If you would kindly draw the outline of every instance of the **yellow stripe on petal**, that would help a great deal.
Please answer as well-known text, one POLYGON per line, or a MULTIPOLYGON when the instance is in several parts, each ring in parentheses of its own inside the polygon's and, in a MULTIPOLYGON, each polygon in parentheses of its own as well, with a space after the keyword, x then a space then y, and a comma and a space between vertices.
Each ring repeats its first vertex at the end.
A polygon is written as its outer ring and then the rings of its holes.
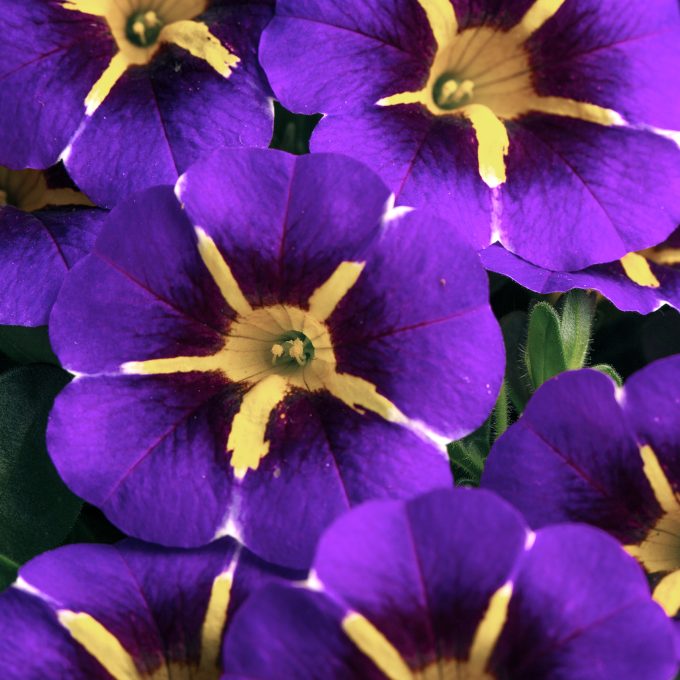
POLYGON ((213 355, 205 356, 185 356, 139 361, 132 361, 122 364, 121 373, 135 375, 159 375, 180 373, 220 371, 225 372, 225 356, 221 351, 213 355))
POLYGON ((624 256, 620 261, 626 275, 629 279, 638 285, 653 288, 658 288, 660 283, 652 271, 646 258, 639 254, 631 252, 624 256))
POLYGON ((92 87, 85 100, 86 114, 90 117, 103 102, 130 64, 129 60, 123 53, 119 51, 114 56, 104 72, 92 87))
POLYGON ((265 439, 266 431, 272 412, 285 397, 288 389, 288 382, 283 376, 276 374, 271 374, 253 386, 244 396, 239 411, 233 419, 226 449, 231 452, 230 462, 238 479, 243 479, 246 473, 250 469, 254 470, 258 468, 260 460, 266 456, 269 451, 270 443, 265 439))
POLYGON ((309 312, 317 321, 324 322, 331 314, 350 289, 355 285, 364 268, 365 263, 351 262, 342 262, 325 282, 315 290, 309 299, 309 312))
POLYGON ((659 246, 642 251, 640 254, 648 260, 660 265, 667 266, 672 266, 680 263, 680 248, 675 248, 659 246))
POLYGON ((382 98, 376 102, 376 105, 381 106, 389 106, 403 104, 421 103, 427 106, 428 102, 427 93, 425 90, 414 92, 405 92, 399 93, 386 97, 382 98))
POLYGON ((640 446, 640 452, 643 462, 643 470, 652 488, 657 501, 665 513, 669 514, 680 511, 680 505, 669 481, 666 476, 656 455, 652 448, 648 445, 640 446))
POLYGON ((527 38, 542 27, 546 22, 554 16, 566 0, 537 0, 527 11, 519 23, 512 31, 518 33, 527 38))
POLYGON ((116 680, 140 680, 142 676, 137 669, 132 658, 117 638, 100 623, 87 613, 78 613, 67 610, 59 610, 58 619, 61 625, 68 630, 72 637, 86 649, 106 670, 116 680))
POLYGON ((440 49, 447 45, 455 36, 458 31, 458 24, 453 5, 451 0, 418 0, 418 2, 425 12, 430 26, 438 46, 440 49))
POLYGON ((478 626, 472 643, 469 660, 466 665, 469 674, 475 677, 484 673, 507 619, 508 608, 513 591, 512 583, 508 582, 494 593, 482 620, 478 626))
POLYGON ((212 34, 207 25, 199 22, 184 20, 167 25, 162 29, 159 37, 160 41, 173 43, 189 52, 194 56, 205 61, 224 78, 228 78, 236 65, 240 62, 240 58, 223 46, 219 39, 212 34))
POLYGON ((521 108, 515 116, 527 113, 536 112, 572 118, 605 126, 620 126, 625 125, 625 119, 616 111, 585 102, 560 97, 522 96, 521 101, 521 108))
POLYGON ((235 566, 235 560, 230 566, 229 570, 219 575, 214 579, 208 604, 202 628, 201 641, 200 671, 209 677, 218 673, 218 665, 222 639, 226 623, 235 566))
POLYGON ((478 158, 479 174, 486 185, 493 189, 506 182, 506 171, 505 158, 509 149, 509 137, 504 123, 487 107, 482 105, 472 104, 459 109, 460 113, 466 117, 472 124, 475 132, 478 145, 478 158))
POLYGON ((229 266, 218 249, 213 239, 200 227, 196 227, 199 254, 219 288, 227 304, 238 314, 242 316, 252 313, 253 309, 243 294, 229 266))
POLYGON ((676 570, 663 578, 654 589, 653 598, 664 610, 666 614, 670 617, 677 615, 680 609, 680 570, 676 570))
POLYGON ((88 14, 99 16, 106 16, 110 9, 110 0, 66 0, 63 5, 64 9, 77 11, 88 14))
POLYGON ((399 653, 381 632, 369 621, 359 613, 350 613, 342 620, 342 628, 345 633, 364 655, 371 659, 376 666, 391 680, 411 680, 413 675, 410 669, 399 653))

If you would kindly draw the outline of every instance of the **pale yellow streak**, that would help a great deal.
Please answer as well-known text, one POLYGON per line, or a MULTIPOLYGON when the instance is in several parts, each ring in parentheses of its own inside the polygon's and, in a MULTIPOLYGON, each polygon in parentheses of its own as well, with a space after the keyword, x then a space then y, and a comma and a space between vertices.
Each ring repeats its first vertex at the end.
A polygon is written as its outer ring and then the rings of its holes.
POLYGON ((403 104, 421 103, 427 106, 427 96, 424 90, 413 92, 404 92, 395 94, 381 99, 376 102, 376 105, 381 106, 389 106, 403 104))
POLYGON ((373 624, 360 614, 354 612, 345 616, 342 622, 342 629, 352 642, 391 680, 411 680, 413 675, 410 669, 399 653, 387 639, 373 624))
POLYGON ((648 262, 644 257, 637 253, 632 252, 620 259, 620 263, 623 268, 626 275, 633 282, 640 286, 655 288, 659 287, 660 283, 652 271, 648 262))
POLYGON ((661 246, 656 248, 651 248, 640 252, 640 254, 648 260, 660 265, 667 266, 672 266, 680 263, 680 248, 674 248, 661 246))
POLYGON ((605 126, 620 126, 625 125, 625 119, 616 111, 585 102, 559 97, 545 97, 534 95, 534 96, 521 96, 522 105, 514 117, 532 112, 538 112, 577 119, 605 126))
POLYGON ((547 21, 553 17, 564 3, 566 0, 537 0, 527 11, 517 26, 512 29, 512 32, 520 34, 525 38, 527 38, 544 25, 547 21))
POLYGON ((631 545, 625 546, 626 551, 641 562, 650 573, 674 571, 680 567, 680 504, 653 450, 649 445, 640 446, 640 452, 643 462, 643 471, 663 512, 661 517, 639 545, 631 545))
POLYGON ((198 249, 201 257, 220 290, 227 304, 238 314, 242 316, 252 313, 253 309, 244 296, 229 266, 218 249, 213 239, 200 227, 196 227, 196 232, 198 239, 198 249))
POLYGON ((221 371, 225 373, 225 355, 222 351, 208 356, 184 356, 138 361, 132 361, 122 364, 121 372, 125 374, 142 375, 158 375, 179 373, 221 371))
POLYGON ((222 638, 225 626, 233 581, 233 571, 230 570, 217 576, 213 582, 209 601, 202 628, 201 641, 200 671, 208 676, 211 672, 214 676, 218 671, 218 664, 222 638))
POLYGON ((670 483, 664 473, 660 463, 653 450, 649 445, 640 446, 640 452, 643 462, 643 471, 653 490, 656 499, 664 513, 670 514, 680 511, 680 505, 670 483))
POLYGON ((230 462, 238 479, 242 479, 249 469, 256 470, 260 461, 269 451, 270 443, 265 439, 267 426, 272 412, 285 397, 289 386, 285 377, 277 374, 271 374, 253 386, 245 395, 241 403, 240 409, 233 420, 227 444, 227 450, 232 452, 230 462))
POLYGON ((130 63, 126 56, 121 52, 117 52, 114 56, 106 69, 100 77, 92 87, 85 100, 86 114, 90 117, 102 103, 109 94, 122 75, 123 75, 130 63))
POLYGON ((475 104, 471 104, 458 110, 473 124, 478 146, 478 159, 479 173, 483 181, 492 189, 506 182, 506 173, 505 158, 509 149, 509 137, 504 123, 486 106, 475 104))
POLYGON ((680 570, 676 570, 664 577, 658 584, 654 590, 653 594, 653 598, 664 610, 669 617, 675 616, 680 609, 680 570))
POLYGON ((64 9, 78 11, 89 14, 99 16, 106 16, 110 9, 110 0, 67 0, 63 5, 64 9))
POLYGON ((309 312, 318 322, 325 322, 350 289, 354 286, 365 267, 365 263, 349 262, 342 262, 328 279, 312 293, 309 299, 309 312))
POLYGON ((91 206, 95 206, 83 193, 69 188, 63 188, 61 189, 49 189, 45 192, 43 205, 56 206, 68 206, 72 205, 91 206))
POLYGON ((131 656, 125 649, 117 638, 95 619, 87 613, 78 613, 67 610, 59 610, 58 619, 61 625, 68 630, 72 637, 86 649, 106 670, 116 680, 139 680, 143 677, 138 671, 131 656))
POLYGON ((205 61, 223 77, 228 78, 236 65, 240 62, 240 58, 223 46, 217 37, 211 34, 208 26, 199 22, 184 20, 167 25, 162 29, 159 37, 160 41, 173 43, 186 50, 196 57, 205 61))
POLYGON ((513 590, 512 583, 508 582, 493 594, 483 618, 478 627, 473 641, 467 666, 473 677, 477 674, 483 674, 489 661, 506 622, 508 609, 513 590))
POLYGON ((323 387, 349 407, 361 413, 368 411, 378 414, 387 421, 405 425, 409 423, 409 419, 390 401, 378 393, 375 385, 360 377, 354 375, 332 371, 323 378, 323 387))
POLYGON ((451 0, 418 0, 419 4, 423 8, 439 49, 443 48, 450 43, 458 32, 458 24, 454 9, 451 0))

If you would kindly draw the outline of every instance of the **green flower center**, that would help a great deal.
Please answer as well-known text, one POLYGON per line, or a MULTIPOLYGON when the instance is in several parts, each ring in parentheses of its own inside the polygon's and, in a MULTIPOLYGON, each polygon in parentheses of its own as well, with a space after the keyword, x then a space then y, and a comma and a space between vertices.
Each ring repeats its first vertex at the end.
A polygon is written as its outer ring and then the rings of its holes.
POLYGON ((163 23, 155 11, 150 10, 136 12, 129 17, 127 21, 125 31, 127 40, 135 46, 144 48, 155 44, 163 27, 163 23))
POLYGON ((452 110, 464 106, 469 103, 472 99, 474 91, 474 84, 471 80, 461 79, 451 72, 446 72, 437 78, 433 86, 432 96, 435 103, 441 110, 452 110))
POLYGON ((315 351, 312 342, 306 335, 301 332, 295 331, 289 331, 280 337, 271 347, 272 360, 272 364, 281 368, 293 368, 305 366, 314 358, 315 351))

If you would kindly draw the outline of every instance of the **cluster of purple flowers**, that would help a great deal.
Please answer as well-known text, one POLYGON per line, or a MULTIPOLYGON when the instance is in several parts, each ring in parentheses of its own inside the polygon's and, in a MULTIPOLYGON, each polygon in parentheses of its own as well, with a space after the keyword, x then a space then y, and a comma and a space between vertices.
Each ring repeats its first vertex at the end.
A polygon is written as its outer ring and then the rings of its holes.
POLYGON ((72 379, 54 401, 46 431, 48 455, 66 486, 130 537, 114 545, 66 545, 29 560, 0 597, 0 679, 81 679, 119 680, 352 678, 505 680, 671 680, 680 668, 680 387, 680 355, 650 363, 621 384, 587 367, 549 379, 491 449, 478 489, 455 489, 447 447, 486 422, 507 385, 503 334, 491 306, 487 271, 501 273, 537 294, 593 289, 622 310, 647 314, 665 304, 680 309, 680 14, 675 0, 136 0, 0 0, 0 325, 48 328, 52 349, 72 379), (275 101, 297 114, 324 114, 311 136, 311 153, 297 156, 271 148, 275 101))

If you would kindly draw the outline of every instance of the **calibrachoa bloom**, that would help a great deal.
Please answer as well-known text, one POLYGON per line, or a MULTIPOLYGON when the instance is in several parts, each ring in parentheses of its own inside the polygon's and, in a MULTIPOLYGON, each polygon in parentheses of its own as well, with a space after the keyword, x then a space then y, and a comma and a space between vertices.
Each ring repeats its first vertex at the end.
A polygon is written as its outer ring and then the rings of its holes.
POLYGON ((67 271, 91 249, 106 212, 98 209, 73 206, 92 206, 84 195, 68 187, 50 187, 45 173, 33 170, 13 171, 0 166, 0 279, 3 289, 0 299, 0 324, 34 326, 46 324, 53 304, 67 271))
POLYGON ((238 678, 351 678, 507 680, 575 679, 670 680, 676 667, 671 624, 651 598, 641 569, 610 537, 589 527, 569 525, 530 532, 517 511, 487 491, 439 490, 407 502, 388 501, 368 503, 339 519, 322 537, 306 588, 267 584, 245 603, 224 639, 225 669, 238 678))
POLYGON ((132 191, 163 183, 171 184, 200 155, 222 145, 267 146, 271 137, 273 114, 269 86, 259 66, 256 52, 260 34, 272 13, 273 0, 21 0, 0 0, 0 32, 4 38, 0 68, 0 162, 13 167, 46 167, 61 158, 79 187, 98 204, 110 205, 132 191))
POLYGON ((154 188, 116 206, 92 252, 68 277, 50 319, 51 341, 63 365, 78 376, 59 396, 49 422, 48 449, 61 475, 77 494, 102 508, 111 520, 133 536, 168 544, 193 545, 230 533, 267 559, 293 565, 307 565, 319 534, 337 515, 361 501, 378 497, 402 497, 451 483, 444 443, 478 427, 492 408, 503 375, 503 342, 489 305, 486 275, 475 253, 457 238, 455 227, 421 212, 393 209, 389 191, 374 173, 349 157, 321 154, 296 158, 277 151, 222 150, 191 167, 176 188, 154 188))
POLYGON ((65 678, 76 680, 218 680, 221 676, 221 647, 224 631, 230 626, 235 614, 253 590, 265 583, 297 576, 260 560, 228 538, 201 549, 175 551, 128 539, 116 545, 71 545, 43 554, 22 567, 14 585, 0 595, 0 676, 5 680, 39 680, 65 678))
POLYGON ((599 372, 585 370, 561 375, 542 386, 530 402, 522 417, 493 446, 482 480, 483 485, 499 493, 522 511, 532 526, 568 521, 587 522, 608 531, 626 546, 658 583, 653 596, 671 616, 680 610, 680 356, 656 361, 632 376, 621 389, 599 372))
POLYGON ((672 129, 680 128, 680 15, 677 0, 654 0, 645 3, 599 0, 277 0, 275 17, 263 34, 259 55, 275 92, 285 106, 298 112, 326 112, 312 139, 313 151, 345 151, 374 167, 395 191, 401 204, 429 206, 447 217, 464 218, 471 240, 480 248, 498 239, 509 250, 536 264, 558 270, 577 270, 595 263, 612 261, 663 241, 680 221, 680 153, 672 129))
POLYGON ((584 270, 572 272, 551 271, 532 264, 509 252, 499 245, 492 245, 479 254, 486 269, 508 276, 524 287, 539 293, 565 292, 575 288, 596 290, 624 311, 635 311, 645 314, 655 310, 666 303, 680 310, 680 229, 674 232, 662 245, 636 253, 630 253, 619 261, 590 267, 584 270))

